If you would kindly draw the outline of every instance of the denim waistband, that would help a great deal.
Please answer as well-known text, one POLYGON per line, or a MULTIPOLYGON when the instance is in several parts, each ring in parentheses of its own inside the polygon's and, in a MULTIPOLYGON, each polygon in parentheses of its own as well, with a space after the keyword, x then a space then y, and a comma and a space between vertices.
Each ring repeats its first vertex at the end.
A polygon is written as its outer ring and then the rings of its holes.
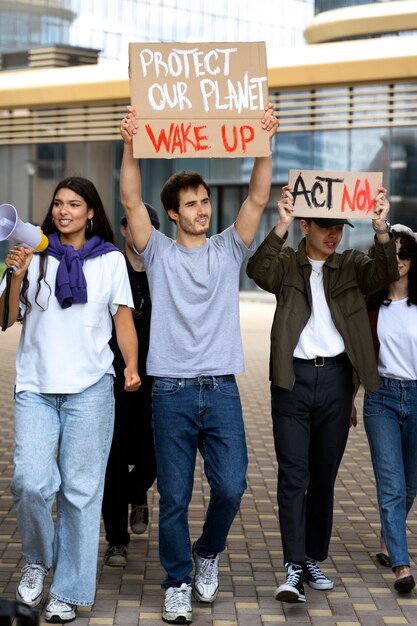
POLYGON ((417 380, 404 380, 389 378, 384 377, 380 376, 380 387, 389 388, 400 388, 406 387, 413 388, 417 388, 417 380))
POLYGON ((304 359, 297 357, 293 357, 293 361, 297 363, 312 365, 316 367, 321 367, 331 365, 350 362, 346 352, 344 352, 332 357, 317 356, 313 359, 304 359))
POLYGON ((235 381, 235 374, 216 376, 202 374, 198 376, 191 378, 175 377, 171 376, 161 377, 156 377, 154 378, 167 379, 177 381, 181 384, 182 387, 189 385, 193 385, 210 384, 214 386, 217 383, 228 381, 235 381))

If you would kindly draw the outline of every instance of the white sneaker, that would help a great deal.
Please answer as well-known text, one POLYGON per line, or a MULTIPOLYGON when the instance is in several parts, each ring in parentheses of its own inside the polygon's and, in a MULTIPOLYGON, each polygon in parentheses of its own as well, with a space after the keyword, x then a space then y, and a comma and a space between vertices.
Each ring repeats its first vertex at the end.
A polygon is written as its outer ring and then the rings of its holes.
POLYGON ((51 598, 49 601, 45 611, 45 621, 53 623, 60 623, 69 622, 73 621, 76 617, 76 605, 70 604, 60 600, 56 598, 51 598))
POLYGON ((17 600, 31 607, 35 607, 39 605, 43 597, 43 593, 44 579, 48 571, 42 564, 26 564, 21 571, 21 578, 17 586, 15 596, 17 600))
POLYGON ((184 583, 179 587, 169 587, 165 592, 165 599, 162 614, 162 620, 167 623, 182 624, 190 624, 192 620, 191 593, 191 586, 184 583))
POLYGON ((219 559, 218 555, 212 558, 201 557, 193 549, 193 556, 195 564, 195 571, 193 587, 193 594, 196 600, 201 602, 210 603, 214 601, 218 595, 219 587, 218 573, 219 559))

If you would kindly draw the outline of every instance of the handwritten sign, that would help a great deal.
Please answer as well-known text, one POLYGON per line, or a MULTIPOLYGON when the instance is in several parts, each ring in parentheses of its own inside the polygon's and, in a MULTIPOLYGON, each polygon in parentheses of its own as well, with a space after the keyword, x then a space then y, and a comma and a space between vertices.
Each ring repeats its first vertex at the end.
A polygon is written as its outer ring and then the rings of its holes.
POLYGON ((291 186, 294 199, 295 215, 299 217, 345 218, 356 219, 374 219, 378 216, 374 213, 374 201, 378 192, 378 188, 382 183, 382 172, 335 172, 308 170, 289 170, 289 185, 291 186))
POLYGON ((133 140, 134 157, 158 158, 267 156, 270 152, 268 133, 262 130, 260 124, 268 98, 265 42, 243 43, 129 43, 129 66, 131 101, 136 110, 139 129, 133 140))

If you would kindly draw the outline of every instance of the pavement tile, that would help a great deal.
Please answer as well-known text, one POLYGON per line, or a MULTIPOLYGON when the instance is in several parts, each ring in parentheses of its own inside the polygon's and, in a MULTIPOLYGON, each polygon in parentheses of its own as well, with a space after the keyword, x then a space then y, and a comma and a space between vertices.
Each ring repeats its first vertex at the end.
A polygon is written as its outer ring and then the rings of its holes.
MULTIPOLYGON (((379 545, 379 522, 373 473, 359 406, 359 425, 351 431, 336 485, 334 523, 329 559, 323 564, 323 569, 335 582, 334 591, 320 592, 306 587, 306 604, 286 605, 275 601, 273 594, 277 584, 285 578, 279 529, 277 520, 276 483, 277 468, 272 435, 268 375, 269 333, 274 309, 273 298, 253 294, 241 294, 241 322, 247 372, 238 376, 246 426, 249 458, 248 487, 229 537, 227 548, 220 558, 221 589, 215 605, 205 605, 193 602, 193 623, 197 626, 271 626, 285 624, 297 626, 378 626, 400 624, 417 624, 417 594, 414 590, 408 597, 400 597, 393 589, 393 574, 378 564, 375 558, 379 545)), ((126 568, 108 568, 102 561, 106 545, 103 531, 100 538, 96 601, 94 607, 79 607, 76 626, 153 626, 161 621, 162 591, 159 584, 164 575, 158 557, 158 496, 154 487, 149 498, 151 517, 148 532, 141 536, 132 536, 126 568)), ((9 486, 12 473, 13 436, 12 421, 12 394, 14 375, 14 359, 20 328, 16 325, 5 333, 0 333, 0 350, 2 366, 0 391, 0 595, 13 600, 23 561, 9 486)), ((190 507, 190 533, 193 540, 200 532, 209 495, 202 465, 199 458, 196 465, 194 494, 190 507)), ((417 513, 415 506, 409 517, 407 528, 413 568, 417 563, 417 513)), ((49 588, 50 574, 46 580, 49 588)), ((359 405, 363 396, 360 392, 359 405)))

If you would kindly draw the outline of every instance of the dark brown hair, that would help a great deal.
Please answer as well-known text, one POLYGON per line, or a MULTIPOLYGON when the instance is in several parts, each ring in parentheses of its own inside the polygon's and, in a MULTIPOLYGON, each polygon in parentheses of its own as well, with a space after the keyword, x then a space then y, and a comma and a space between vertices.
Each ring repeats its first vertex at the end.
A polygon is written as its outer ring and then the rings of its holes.
POLYGON ((164 208, 167 213, 170 209, 178 213, 179 209, 179 194, 181 190, 192 189, 196 189, 200 186, 203 186, 207 192, 209 198, 210 197, 211 191, 209 185, 207 184, 199 173, 192 171, 182 171, 172 175, 165 183, 161 191, 160 197, 164 208))

